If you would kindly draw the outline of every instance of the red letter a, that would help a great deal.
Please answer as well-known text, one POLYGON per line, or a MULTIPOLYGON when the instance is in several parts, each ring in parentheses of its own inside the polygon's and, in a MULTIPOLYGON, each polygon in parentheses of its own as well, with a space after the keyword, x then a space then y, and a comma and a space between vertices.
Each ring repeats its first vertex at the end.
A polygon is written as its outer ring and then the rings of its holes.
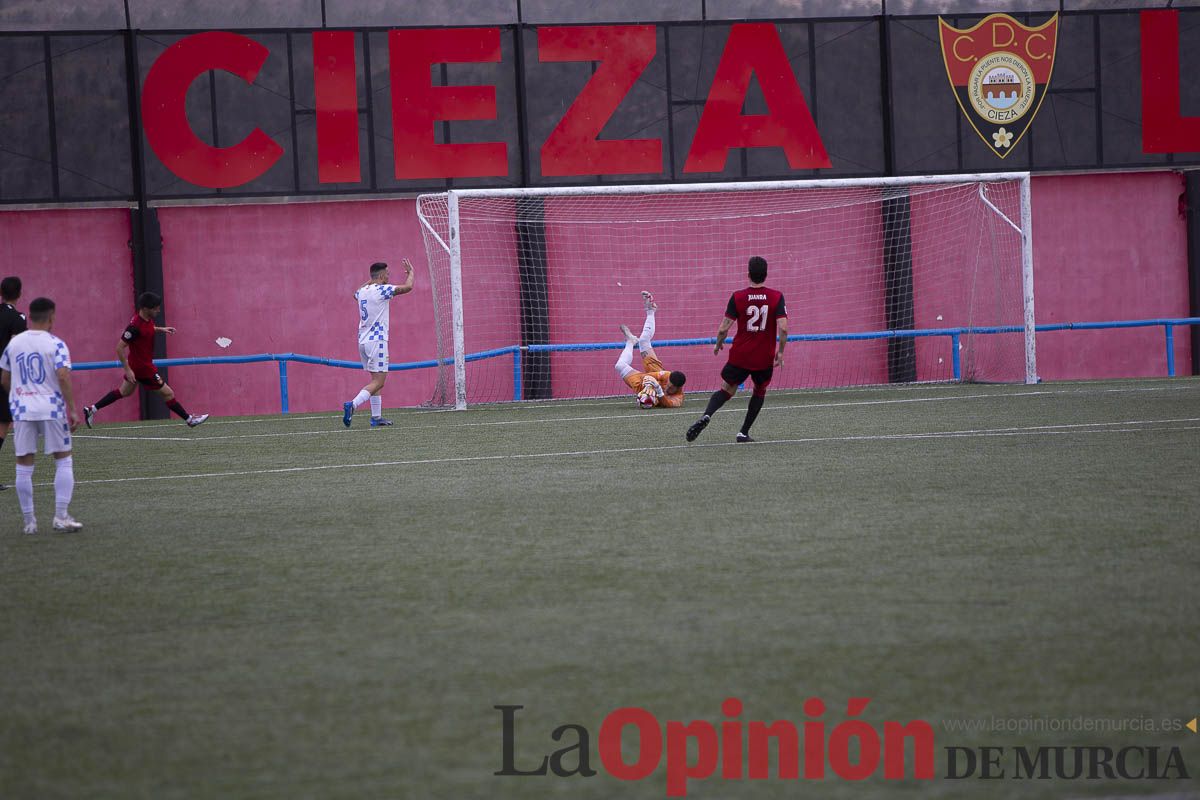
POLYGON ((831 167, 830 161, 774 26, 768 23, 733 24, 684 168, 685 173, 723 171, 731 148, 762 147, 783 147, 791 169, 831 167), (767 115, 741 115, 752 74, 758 77, 769 111, 767 115))

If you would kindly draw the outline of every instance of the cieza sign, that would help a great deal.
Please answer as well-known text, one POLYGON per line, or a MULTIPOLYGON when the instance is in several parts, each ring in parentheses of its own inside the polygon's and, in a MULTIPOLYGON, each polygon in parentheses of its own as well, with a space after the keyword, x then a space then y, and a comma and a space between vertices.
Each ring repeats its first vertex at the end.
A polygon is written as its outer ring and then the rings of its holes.
MULTIPOLYGON (((433 86, 430 67, 440 64, 500 62, 501 54, 499 28, 392 29, 388 34, 395 177, 403 181, 509 176, 506 142, 436 143, 435 123, 448 120, 484 120, 498 118, 495 86, 433 86)), ((684 173, 722 172, 732 148, 781 147, 792 169, 827 168, 831 164, 774 24, 745 23, 732 25, 684 165, 684 173), (742 114, 752 76, 757 79, 768 109, 766 114, 742 114)), ((539 61, 594 63, 596 71, 564 113, 540 149, 542 176, 660 174, 664 169, 664 143, 657 138, 600 140, 599 134, 657 52, 657 31, 654 25, 545 27, 536 30, 539 61)), ((283 148, 258 127, 233 147, 216 148, 199 138, 188 123, 184 100, 191 82, 209 70, 224 70, 251 84, 271 52, 247 36, 226 32, 204 32, 185 37, 163 52, 150 68, 143 85, 141 107, 147 143, 166 167, 183 180, 207 188, 227 188, 249 183, 267 171, 283 154, 283 148)), ((323 184, 361 181, 356 86, 356 34, 352 31, 319 31, 312 33, 319 179, 323 184)))

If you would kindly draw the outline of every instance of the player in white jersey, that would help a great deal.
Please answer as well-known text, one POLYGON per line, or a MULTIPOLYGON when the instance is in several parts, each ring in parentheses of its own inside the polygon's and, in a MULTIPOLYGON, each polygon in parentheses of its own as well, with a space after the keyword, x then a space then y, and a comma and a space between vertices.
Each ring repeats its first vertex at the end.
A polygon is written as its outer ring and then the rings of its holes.
POLYGON ((394 296, 412 292, 414 273, 411 263, 406 257, 402 262, 406 272, 405 284, 395 285, 389 283, 388 265, 380 261, 370 266, 371 279, 354 293, 359 315, 358 340, 360 359, 369 376, 369 381, 355 397, 343 404, 343 424, 350 427, 354 410, 370 399, 372 427, 389 426, 392 422, 382 417, 382 402, 380 393, 386 381, 389 365, 388 340, 390 323, 389 316, 390 302, 394 296))
POLYGON ((67 344, 50 332, 54 322, 55 304, 49 298, 37 298, 29 305, 28 330, 12 338, 0 357, 0 383, 7 392, 14 425, 13 437, 16 457, 16 487, 26 534, 37 534, 32 481, 38 437, 43 439, 44 453, 53 455, 56 461, 55 488, 56 511, 53 521, 55 531, 77 531, 83 526, 69 515, 69 508, 74 486, 71 434, 81 422, 75 406, 70 376, 71 362, 67 344))

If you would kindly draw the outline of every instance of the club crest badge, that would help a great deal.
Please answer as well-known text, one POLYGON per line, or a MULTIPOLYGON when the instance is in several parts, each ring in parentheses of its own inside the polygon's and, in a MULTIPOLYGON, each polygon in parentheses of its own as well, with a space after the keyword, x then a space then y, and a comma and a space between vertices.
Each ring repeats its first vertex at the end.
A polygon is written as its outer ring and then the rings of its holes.
POLYGON ((977 133, 995 154, 1002 158, 1011 153, 1029 128, 1043 101, 1052 74, 1059 20, 1057 12, 1048 21, 1037 27, 1026 27, 1007 14, 992 14, 967 30, 954 28, 939 17, 939 32, 943 58, 949 80, 960 108, 977 133))

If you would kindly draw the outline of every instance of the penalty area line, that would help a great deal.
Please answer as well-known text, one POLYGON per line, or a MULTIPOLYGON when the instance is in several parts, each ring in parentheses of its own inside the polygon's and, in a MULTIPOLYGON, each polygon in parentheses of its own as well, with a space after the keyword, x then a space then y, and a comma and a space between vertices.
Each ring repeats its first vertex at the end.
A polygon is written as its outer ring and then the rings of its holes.
POLYGON ((73 438, 80 439, 115 440, 124 441, 174 441, 191 442, 200 440, 194 437, 167 437, 145 436, 113 436, 89 434, 76 434, 73 438))
MULTIPOLYGON (((201 473, 76 480, 76 485, 91 485, 233 477, 339 470, 463 463, 478 463, 498 461, 566 458, 671 451, 693 448, 746 447, 733 442, 711 442, 604 449, 412 459, 201 473)), ((944 431, 767 440, 754 443, 759 446, 873 441, 972 438, 1025 435, 1030 436, 1132 433, 1162 431, 1200 430, 1200 426, 1157 428, 1112 426, 1143 426, 1167 423, 1200 421, 1191 418, 1179 420, 1136 420, 1059 426, 1033 426, 1026 428, 1003 428, 976 430, 944 431), (1085 426, 1101 429, 1080 429, 1085 426)), ((45 483, 38 486, 49 486, 53 484, 45 483)))
MULTIPOLYGON (((1195 391, 1198 387, 1195 383, 1144 387, 1095 387, 1027 389, 970 394, 905 398, 850 399, 836 402, 790 402, 820 395, 875 390, 879 387, 808 390, 780 390, 771 392, 771 397, 784 401, 783 405, 766 404, 762 411, 768 412, 878 406, 974 400, 1004 400, 1023 397, 1038 398, 1063 395, 1177 391, 1195 391)), ((396 424, 397 430, 507 426, 529 424, 600 421, 628 418, 635 419, 651 419, 672 416, 692 416, 696 413, 689 409, 666 410, 662 409, 647 413, 629 413, 628 404, 632 396, 618 396, 590 402, 586 399, 521 403, 490 403, 473 405, 469 411, 553 411, 586 407, 621 409, 620 413, 529 419, 453 422, 449 426, 396 424)), ((294 414, 211 420, 205 423, 206 431, 224 425, 269 424, 277 422, 299 422, 341 420, 340 414, 292 415, 294 414)), ((345 433, 335 426, 328 429, 279 433, 207 435, 198 434, 185 441, 280 437, 345 433)), ((888 392, 905 392, 927 390, 938 392, 961 386, 961 384, 921 384, 916 386, 888 387, 888 392)), ((102 430, 117 431, 163 428, 164 423, 103 425, 102 430)), ((457 412, 451 408, 427 409, 399 409, 414 417, 433 414, 454 416, 457 412)), ((739 393, 735 400, 748 399, 748 393, 739 393)), ((86 433, 77 438, 103 438, 86 433)), ((108 438, 137 440, 138 437, 112 437, 108 438)), ((162 437, 161 441, 174 441, 174 438, 162 437)), ((1174 377, 1163 381, 1179 381, 1174 377)))
MULTIPOLYGON (((276 415, 258 415, 250 417, 237 419, 210 419, 204 425, 210 428, 214 426, 251 424, 258 423, 269 423, 278 421, 291 422, 300 422, 318 420, 341 419, 341 414, 302 415, 298 414, 278 414, 276 415)), ((106 430, 131 430, 157 428, 161 428, 180 423, 174 420, 164 420, 157 423, 141 424, 99 423, 106 430)))
MULTIPOLYGON (((394 427, 397 431, 438 430, 461 428, 490 427, 620 420, 640 421, 685 416, 694 417, 695 411, 679 409, 660 410, 650 414, 631 412, 623 409, 619 414, 522 419, 452 422, 446 425, 413 424, 409 425, 399 424, 394 427)), ((1028 391, 1013 395, 978 394, 931 397, 880 399, 839 402, 766 406, 762 411, 819 410, 830 408, 975 400, 1015 397, 1039 397, 1055 393, 1049 391, 1028 391)), ((209 441, 325 435, 344 435, 348 432, 340 426, 315 431, 298 431, 246 434, 198 435, 184 439, 162 438, 163 441, 209 441)), ((154 438, 136 436, 114 437, 107 438, 135 441, 154 438)), ((368 430, 360 427, 350 432, 368 430)), ((79 438, 103 438, 92 436, 85 436, 79 438)))

